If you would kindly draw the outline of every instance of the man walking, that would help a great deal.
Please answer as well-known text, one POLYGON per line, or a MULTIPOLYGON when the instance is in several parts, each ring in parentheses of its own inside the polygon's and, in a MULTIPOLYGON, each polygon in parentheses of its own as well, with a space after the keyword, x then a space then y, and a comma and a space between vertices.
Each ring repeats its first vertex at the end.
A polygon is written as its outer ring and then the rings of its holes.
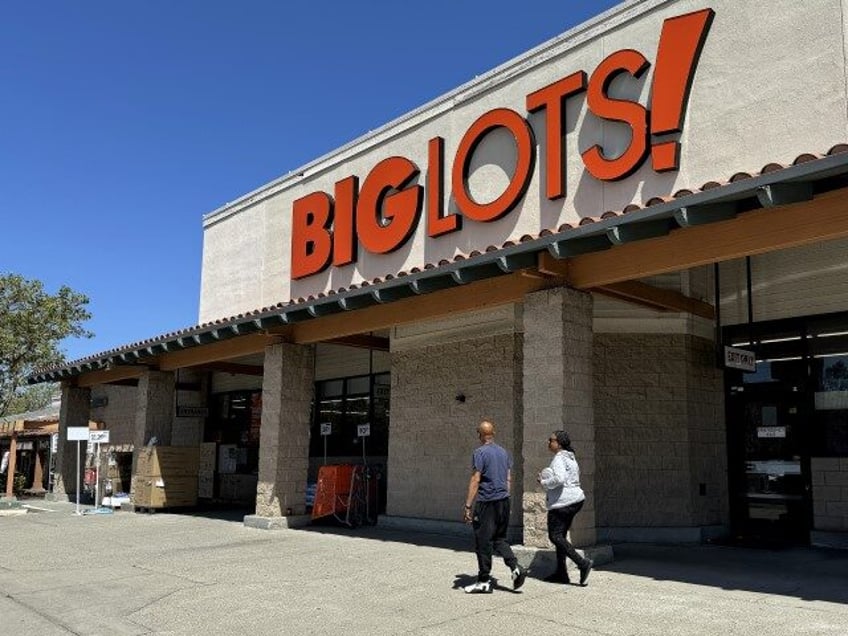
POLYGON ((494 442, 495 431, 492 422, 484 420, 476 428, 481 445, 472 454, 472 473, 468 487, 463 516, 464 522, 472 524, 478 565, 478 577, 477 582, 464 588, 465 593, 491 593, 492 584, 490 575, 494 550, 500 555, 510 570, 514 589, 519 589, 525 581, 527 572, 520 566, 506 538, 510 516, 511 458, 506 450, 494 442))

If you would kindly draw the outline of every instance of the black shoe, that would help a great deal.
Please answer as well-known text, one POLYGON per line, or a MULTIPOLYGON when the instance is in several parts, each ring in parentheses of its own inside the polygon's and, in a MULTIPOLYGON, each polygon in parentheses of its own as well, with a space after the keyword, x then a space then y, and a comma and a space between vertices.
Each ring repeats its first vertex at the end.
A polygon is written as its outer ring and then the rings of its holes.
POLYGON ((594 564, 592 560, 588 558, 586 558, 583 565, 579 567, 580 577, 579 581, 581 586, 585 586, 589 575, 594 564))
POLYGON ((570 580, 567 572, 555 572, 548 576, 543 579, 545 582, 559 584, 569 584, 570 580))
POLYGON ((517 590, 524 584, 527 574, 527 570, 519 565, 517 565, 512 571, 511 575, 513 583, 513 589, 517 590))

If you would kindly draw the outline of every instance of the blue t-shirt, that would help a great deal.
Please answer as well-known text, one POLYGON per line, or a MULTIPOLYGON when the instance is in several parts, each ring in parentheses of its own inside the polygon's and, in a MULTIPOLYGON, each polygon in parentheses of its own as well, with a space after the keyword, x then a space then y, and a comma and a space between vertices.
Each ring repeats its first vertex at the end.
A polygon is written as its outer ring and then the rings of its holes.
POLYGON ((512 460, 507 451, 495 443, 481 445, 473 452, 472 461, 472 468, 481 473, 477 497, 477 501, 496 501, 509 497, 507 486, 507 476, 512 467, 512 460))

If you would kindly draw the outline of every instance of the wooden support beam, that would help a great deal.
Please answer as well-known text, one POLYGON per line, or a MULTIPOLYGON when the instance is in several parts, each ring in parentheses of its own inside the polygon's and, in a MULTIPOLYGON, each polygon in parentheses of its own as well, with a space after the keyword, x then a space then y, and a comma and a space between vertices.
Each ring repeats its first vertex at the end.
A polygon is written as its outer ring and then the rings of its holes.
POLYGON ((407 298, 389 304, 373 306, 350 312, 327 316, 320 319, 302 322, 292 326, 292 342, 303 344, 327 341, 350 335, 371 332, 397 325, 412 323, 477 309, 484 309, 523 300, 525 294, 563 284, 560 278, 541 279, 528 277, 515 273, 443 290, 438 293, 407 298))
POLYGON ((561 278, 568 278, 568 261, 563 259, 558 259, 548 252, 542 252, 538 254, 537 269, 539 273, 550 277, 561 278))
POLYGON ((848 237, 848 215, 845 210, 846 189, 834 191, 815 197, 812 201, 744 213, 731 220, 675 230, 667 236, 618 246, 604 252, 587 254, 568 259, 567 274, 568 282, 577 289, 589 289, 623 281, 637 279, 744 257, 841 238, 848 237))
POLYGON ((84 388, 98 385, 116 383, 122 382, 128 380, 137 380, 150 368, 146 365, 120 365, 110 368, 97 370, 82 374, 76 378, 76 386, 84 388))
POLYGON ((591 289, 590 291, 650 308, 663 311, 683 312, 688 313, 712 320, 715 318, 715 311, 712 305, 687 296, 677 291, 658 288, 639 281, 625 281, 591 289))
POLYGON ((267 346, 285 341, 285 332, 273 335, 254 334, 232 338, 203 346, 199 346, 184 350, 166 353, 159 357, 158 362, 159 369, 163 371, 170 371, 187 367, 199 366, 252 354, 263 352, 267 346))

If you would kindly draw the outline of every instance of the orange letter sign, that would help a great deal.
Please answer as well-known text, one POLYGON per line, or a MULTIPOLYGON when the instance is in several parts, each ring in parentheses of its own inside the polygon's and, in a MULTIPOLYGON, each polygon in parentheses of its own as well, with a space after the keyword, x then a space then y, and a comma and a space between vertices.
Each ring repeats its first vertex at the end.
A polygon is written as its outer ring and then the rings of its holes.
POLYGON ((291 247, 292 255, 291 279, 300 279, 323 271, 330 262, 332 246, 332 237, 329 230, 333 212, 333 200, 326 192, 317 191, 293 202, 291 247))

